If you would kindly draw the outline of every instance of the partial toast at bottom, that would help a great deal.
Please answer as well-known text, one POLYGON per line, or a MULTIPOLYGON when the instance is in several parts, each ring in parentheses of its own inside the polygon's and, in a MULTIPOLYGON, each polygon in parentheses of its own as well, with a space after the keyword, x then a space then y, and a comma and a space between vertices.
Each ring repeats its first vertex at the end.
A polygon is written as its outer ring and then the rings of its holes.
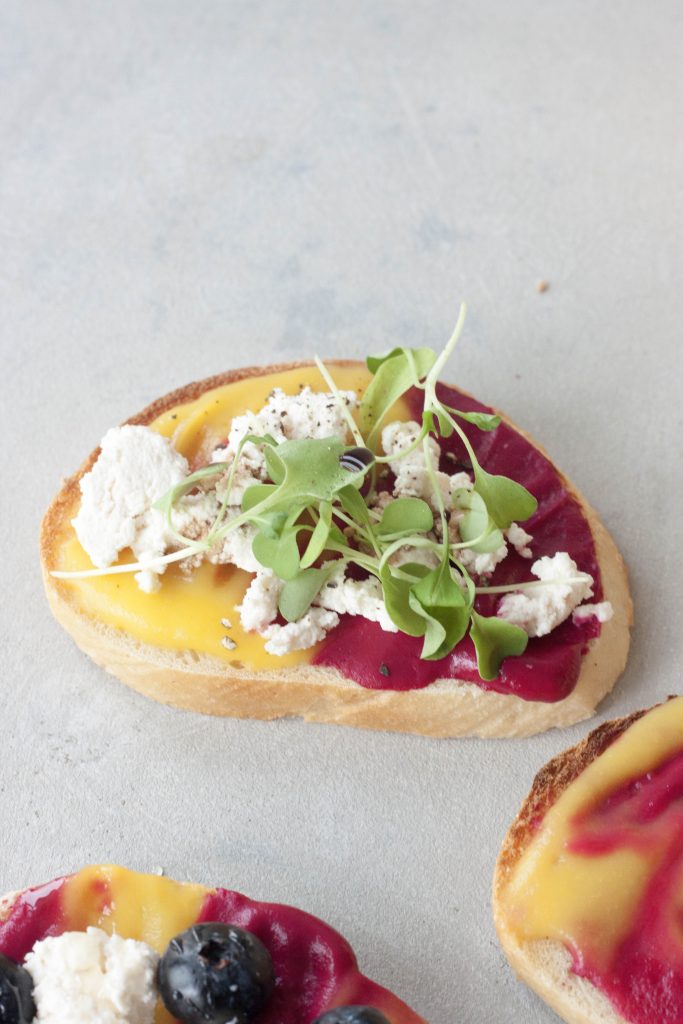
POLYGON ((502 897, 514 868, 534 836, 534 824, 541 820, 572 782, 624 732, 651 709, 642 709, 622 718, 605 722, 575 746, 566 750, 544 765, 534 779, 531 789, 504 840, 496 865, 493 887, 493 913, 498 936, 505 953, 517 976, 531 988, 569 1024, 629 1024, 615 1010, 609 1001, 591 982, 572 973, 570 955, 562 944, 548 939, 520 943, 511 928, 505 914, 502 897))

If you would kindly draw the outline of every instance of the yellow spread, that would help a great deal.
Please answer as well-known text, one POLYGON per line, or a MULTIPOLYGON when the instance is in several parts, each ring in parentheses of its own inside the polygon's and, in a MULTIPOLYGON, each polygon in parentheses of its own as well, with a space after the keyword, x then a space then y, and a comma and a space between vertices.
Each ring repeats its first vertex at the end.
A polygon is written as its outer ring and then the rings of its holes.
POLYGON ((578 852, 569 847, 581 828, 579 820, 599 809, 604 800, 624 786, 654 770, 683 749, 683 697, 656 708, 633 724, 571 783, 544 818, 540 828, 515 867, 502 898, 505 917, 520 942, 548 938, 579 951, 589 949, 594 966, 607 968, 621 941, 629 934, 646 888, 660 864, 666 849, 666 836, 653 831, 652 841, 616 841, 613 849, 597 853, 578 852))
MULTIPOLYGON (((190 650, 220 658, 231 663, 257 669, 270 666, 281 668, 307 662, 314 654, 315 648, 278 656, 269 655, 260 636, 243 632, 235 606, 240 603, 251 576, 231 566, 218 566, 204 563, 189 577, 175 565, 169 566, 162 578, 161 590, 148 595, 139 589, 131 573, 70 581, 62 585, 71 587, 81 611, 148 644, 176 650, 190 650), (231 621, 230 636, 238 645, 230 652, 220 644, 226 632, 220 621, 225 618, 231 621)), ((175 446, 194 467, 208 461, 214 448, 226 439, 232 418, 249 410, 258 411, 265 405, 270 392, 277 386, 289 394, 296 394, 302 385, 310 385, 314 391, 327 391, 327 386, 315 366, 246 379, 210 390, 194 401, 172 408, 150 423, 151 428, 172 439, 175 446)), ((66 522, 54 569, 69 571, 93 568, 90 560, 79 544, 72 527, 66 522)), ((369 382, 369 373, 362 364, 349 367, 333 367, 333 376, 340 389, 362 392, 369 382)), ((405 414, 404 406, 398 405, 390 414, 393 419, 405 414)))
MULTIPOLYGON (((83 869, 66 880, 62 894, 62 908, 67 931, 83 931, 90 926, 99 927, 108 933, 145 942, 161 955, 171 939, 197 921, 204 900, 212 890, 197 884, 182 884, 163 877, 141 874, 113 865, 95 865, 83 869)), ((155 1016, 156 1024, 169 1024, 173 1019, 159 1002, 155 1016)))

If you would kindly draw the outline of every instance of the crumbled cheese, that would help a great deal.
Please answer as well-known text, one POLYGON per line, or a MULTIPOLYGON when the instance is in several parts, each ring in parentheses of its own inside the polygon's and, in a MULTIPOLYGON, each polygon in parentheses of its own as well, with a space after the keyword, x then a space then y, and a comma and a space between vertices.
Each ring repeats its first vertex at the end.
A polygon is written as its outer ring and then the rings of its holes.
MULTIPOLYGON (((248 434, 263 435, 268 434, 278 443, 288 440, 334 437, 346 440, 348 436, 348 425, 338 401, 333 394, 315 392, 308 385, 295 395, 288 395, 280 388, 275 388, 271 393, 265 406, 257 413, 250 411, 233 418, 226 446, 215 450, 212 461, 230 461, 243 438, 248 434)), ((249 441, 242 450, 238 473, 245 472, 256 478, 263 479, 265 463, 263 454, 258 447, 249 441)), ((348 409, 354 409, 358 401, 355 391, 341 391, 341 396, 348 409)))
POLYGON ((245 593, 241 605, 235 609, 239 612, 242 626, 246 631, 262 633, 276 618, 278 613, 278 601, 284 583, 273 571, 259 567, 259 571, 250 584, 245 593))
POLYGON ((95 566, 105 568, 113 563, 123 549, 130 547, 138 561, 149 563, 149 571, 138 580, 144 588, 152 588, 150 572, 163 572, 165 567, 153 564, 164 552, 172 539, 162 513, 152 507, 155 502, 187 475, 189 467, 186 460, 173 447, 168 439, 144 426, 126 425, 109 430, 101 442, 101 451, 93 467, 81 480, 81 506, 72 523, 79 541, 95 566))
POLYGON ((450 491, 452 497, 453 492, 459 489, 471 491, 474 486, 474 482, 470 476, 466 471, 461 471, 450 476, 449 481, 450 491))
POLYGON ((347 579, 342 566, 322 588, 315 600, 315 604, 321 607, 340 614, 359 615, 371 621, 378 622, 382 629, 389 632, 398 632, 398 628, 388 614, 384 600, 381 583, 376 577, 372 576, 362 580, 347 579))
POLYGON ((579 572, 578 567, 566 552, 559 552, 552 557, 546 556, 539 559, 531 565, 531 573, 540 580, 540 584, 533 584, 523 591, 506 594, 501 601, 497 611, 497 615, 521 627, 532 637, 546 635, 566 619, 579 604, 592 595, 593 578, 588 574, 579 572))
POLYGON ((145 569, 134 574, 134 578, 140 588, 143 592, 151 594, 159 591, 161 586, 158 572, 149 569, 145 569))
POLYGON ((579 622, 588 618, 595 617, 600 623, 604 623, 610 620, 614 614, 614 610, 610 601, 604 601, 599 603, 581 605, 575 609, 572 615, 573 620, 579 622))
POLYGON ((144 943, 114 935, 110 936, 98 928, 90 927, 84 932, 69 932, 37 942, 25 960, 25 965, 33 979, 38 1024, 152 1024, 157 997, 155 978, 157 954, 144 943))
POLYGON ((285 625, 273 624, 266 629, 262 634, 266 639, 265 650, 269 653, 275 655, 283 655, 292 651, 309 648, 323 639, 326 634, 338 624, 339 616, 335 612, 319 607, 311 607, 299 620, 285 625))
POLYGON ((477 552, 469 548, 458 549, 453 556, 471 573, 478 576, 491 575, 499 563, 503 561, 507 555, 508 550, 507 545, 504 543, 492 552, 477 552))
MULTIPOLYGON (((253 554, 252 543, 256 533, 256 527, 250 524, 243 524, 227 533, 210 552, 208 556, 209 561, 215 564, 233 564, 238 568, 251 573, 258 573, 263 567, 253 554)), ((238 514, 239 509, 232 509, 234 515, 238 514)))
POLYGON ((528 533, 518 524, 513 522, 505 532, 506 538, 513 546, 519 555, 525 558, 532 558, 533 554, 529 546, 533 540, 533 536, 528 533))
MULTIPOLYGON (((240 505, 246 491, 255 484, 264 482, 266 478, 266 467, 265 458, 255 445, 250 444, 245 446, 237 466, 232 475, 230 482, 230 488, 229 501, 231 505, 240 505), (256 454, 250 459, 248 448, 256 454)), ((219 498, 223 500, 228 481, 229 472, 234 461, 234 453, 226 447, 215 449, 211 458, 212 463, 226 462, 226 474, 216 482, 216 492, 219 498)))
MULTIPOLYGON (((429 501, 433 500, 433 487, 427 471, 426 457, 421 443, 416 449, 408 454, 390 460, 389 465, 395 477, 394 492, 395 497, 418 497, 429 501)), ((420 425, 414 421, 395 421, 382 428, 382 448, 387 456, 397 456, 415 442, 421 431, 420 425)), ((428 436, 427 441, 432 460, 434 471, 438 472, 440 453, 439 445, 433 437, 428 436)), ((447 474, 440 474, 447 479, 447 474)))
MULTIPOLYGON (((383 428, 381 441, 385 454, 397 457, 389 461, 389 466, 395 477, 393 497, 418 497, 428 502, 434 510, 438 508, 432 481, 428 472, 424 450, 422 445, 403 457, 399 454, 414 443, 421 431, 420 425, 415 421, 394 421, 383 428)), ((472 489, 474 483, 467 472, 460 472, 450 475, 438 469, 441 452, 438 443, 434 437, 428 435, 427 442, 431 456, 435 479, 447 509, 451 506, 454 491, 461 488, 472 489)))
POLYGON ((191 540, 204 538, 215 520, 219 510, 219 506, 215 490, 207 490, 184 496, 172 510, 172 522, 176 531, 183 536, 191 540))

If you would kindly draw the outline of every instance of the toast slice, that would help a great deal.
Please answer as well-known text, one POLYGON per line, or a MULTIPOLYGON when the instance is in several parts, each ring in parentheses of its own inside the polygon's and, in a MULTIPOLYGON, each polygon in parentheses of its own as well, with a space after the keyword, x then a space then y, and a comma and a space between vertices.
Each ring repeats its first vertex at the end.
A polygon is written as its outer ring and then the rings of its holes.
MULTIPOLYGON (((160 957, 173 937, 202 922, 219 922, 247 930, 263 944, 272 960, 275 987, 265 1007, 258 1014, 259 1024, 312 1024, 318 1017, 337 1007, 360 1005, 377 1009, 389 1024, 427 1024, 408 1004, 361 973, 354 953, 346 940, 330 926, 306 912, 285 905, 255 901, 233 891, 142 874, 114 865, 95 865, 39 886, 0 897, 0 953, 21 964, 39 940, 69 932, 83 932, 90 927, 148 944, 160 957)), ((173 1018, 159 1001, 155 1016, 155 1024, 171 1024, 173 1018)), ((69 968, 68 959, 61 970, 69 968)))
MULTIPOLYGON (((676 790, 665 780, 658 796, 645 791, 663 770, 681 771, 683 698, 670 698, 670 702, 602 724, 582 741, 549 761, 537 774, 530 791, 503 842, 493 880, 493 915, 499 939, 514 972, 569 1024, 635 1024, 681 1020, 681 977, 671 978, 678 969, 675 950, 670 955, 673 966, 657 959, 649 946, 646 955, 633 954, 633 935, 638 943, 644 934, 641 914, 657 914, 658 893, 666 891, 657 875, 667 858, 667 842, 653 854, 643 877, 634 873, 632 852, 646 859, 654 848, 648 829, 665 827, 666 800, 676 801, 676 790), (644 817, 613 825, 630 800, 641 799, 644 817), (563 895, 546 887, 547 871, 553 871, 563 888, 563 895), (552 844, 567 820, 571 828, 559 847, 552 844), (599 873, 591 889, 590 877, 594 866, 599 873), (581 909, 566 909, 571 900, 581 909), (572 858, 579 871, 572 877, 572 858), (594 832, 583 831, 587 820, 594 832), (625 850, 628 861, 618 860, 625 850)), ((675 854, 676 832, 668 835, 668 853, 675 854)))
MULTIPOLYGON (((269 719, 295 715, 312 722, 326 722, 439 737, 471 736, 494 737, 529 735, 555 726, 564 726, 589 717, 622 672, 627 657, 632 611, 625 567, 614 542, 588 503, 558 470, 557 481, 578 504, 592 534, 604 595, 611 603, 615 614, 585 646, 577 683, 566 698, 552 702, 525 700, 510 692, 499 693, 460 678, 439 679, 419 689, 367 688, 335 668, 320 664, 268 665, 256 671, 236 659, 227 661, 202 651, 148 643, 84 610, 72 582, 55 579, 50 572, 59 566, 60 548, 80 505, 80 481, 99 456, 97 448, 65 483, 47 511, 41 527, 40 548, 46 594, 53 613, 83 651, 120 680, 146 696, 174 706, 208 714, 269 719)), ((236 370, 188 385, 158 399, 126 423, 146 426, 176 407, 195 402, 214 389, 272 374, 279 378, 294 370, 310 370, 310 363, 294 363, 236 370)), ((337 360, 330 367, 362 370, 362 364, 337 360)), ((506 423, 544 455, 530 437, 503 418, 506 423)))

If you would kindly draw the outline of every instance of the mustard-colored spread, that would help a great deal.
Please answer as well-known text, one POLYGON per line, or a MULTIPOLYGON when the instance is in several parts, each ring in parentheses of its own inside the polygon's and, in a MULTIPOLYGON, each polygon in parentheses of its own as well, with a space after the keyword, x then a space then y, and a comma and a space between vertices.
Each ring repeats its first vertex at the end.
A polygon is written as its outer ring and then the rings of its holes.
POLYGON ((643 784, 652 785, 651 774, 683 751, 683 698, 679 697, 653 710, 633 724, 573 781, 545 816, 535 836, 516 865, 502 897, 504 917, 520 942, 549 938, 565 944, 581 961, 589 962, 594 972, 613 970, 622 943, 632 932, 643 909, 645 893, 671 847, 672 839, 676 806, 650 817, 649 813, 620 817, 621 804, 643 784))
MULTIPOLYGON (((206 562, 190 575, 185 574, 175 565, 170 565, 162 577, 160 590, 151 594, 141 592, 132 573, 72 580, 62 585, 72 588, 81 612, 118 629, 147 644, 177 650, 191 650, 250 668, 285 667, 309 662, 316 648, 276 656, 266 653, 262 637, 242 630, 235 606, 239 606, 251 576, 229 565, 215 566, 206 562), (220 643, 227 631, 220 621, 226 618, 231 622, 229 634, 238 646, 229 651, 220 643)), ((208 462, 212 451, 227 438, 232 418, 249 410, 258 411, 265 405, 272 389, 277 386, 293 396, 306 384, 316 391, 328 391, 327 386, 316 367, 305 367, 243 380, 210 390, 195 401, 172 408, 150 423, 151 428, 172 439, 177 450, 187 458, 192 467, 208 462)), ((90 560, 80 545, 70 524, 66 523, 53 570, 74 571, 92 568, 90 560)), ((362 393, 370 378, 369 372, 360 364, 352 367, 333 367, 333 375, 338 388, 362 393)), ((398 404, 390 415, 406 417, 404 406, 398 404)))
MULTIPOLYGON (((67 931, 84 931, 90 926, 98 927, 110 934, 116 933, 124 937, 144 942, 162 955, 171 939, 197 921, 205 898, 213 891, 203 886, 189 883, 182 884, 161 876, 142 874, 114 865, 95 865, 84 868, 66 879, 62 892, 62 910, 67 931)), ((155 1024, 171 1024, 174 1019, 159 1001, 155 1011, 155 1024)))

